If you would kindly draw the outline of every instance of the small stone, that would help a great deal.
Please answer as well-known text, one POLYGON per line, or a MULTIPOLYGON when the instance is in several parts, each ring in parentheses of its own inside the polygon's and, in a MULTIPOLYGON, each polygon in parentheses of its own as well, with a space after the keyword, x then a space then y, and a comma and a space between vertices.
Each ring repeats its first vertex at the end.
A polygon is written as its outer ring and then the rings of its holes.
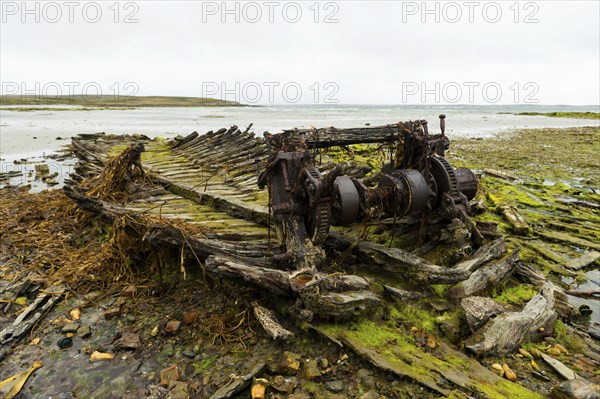
POLYGON ((92 336, 92 328, 86 324, 82 324, 77 330, 77 335, 82 338, 88 338, 92 336))
POLYGON ((332 381, 329 381, 325 382, 325 385, 328 390, 335 393, 340 392, 345 389, 344 388, 344 382, 340 380, 336 380, 332 381))
POLYGON ((156 337, 158 334, 159 330, 158 326, 156 326, 151 330, 150 334, 152 337, 156 337))
POLYGON ((295 375, 300 368, 300 356, 292 352, 285 351, 283 357, 281 371, 287 374, 295 375))
POLYGON ((182 320, 183 324, 187 326, 192 324, 196 321, 198 314, 198 312, 184 312, 183 315, 182 320))
POLYGON ((117 307, 118 308, 112 308, 107 310, 103 312, 103 315, 106 320, 110 320, 121 315, 121 309, 117 307))
POLYGON ((512 382, 516 382, 517 378, 516 374, 514 373, 506 363, 505 362, 502 366, 504 373, 504 377, 510 381, 512 382))
POLYGON ((169 389, 168 398, 173 399, 187 399, 190 397, 189 392, 189 388, 188 383, 180 381, 172 381, 169 385, 169 389))
POLYGON ((114 358, 114 354, 109 353, 105 353, 97 351, 95 351, 91 354, 90 358, 90 362, 97 362, 106 360, 110 360, 114 358))
POLYGON ((434 349, 436 347, 437 343, 437 342, 434 336, 432 335, 428 335, 427 338, 427 345, 430 349, 434 349))
POLYGON ((71 338, 62 338, 62 339, 58 341, 57 345, 61 350, 70 348, 73 344, 73 342, 71 338))
POLYGON ((188 349, 187 349, 182 352, 182 355, 188 358, 192 359, 196 357, 196 355, 192 350, 188 349))
POLYGON ((521 354, 520 353, 513 355, 517 358, 523 359, 521 358, 525 357, 521 354))
POLYGON ((164 387, 168 387, 172 381, 178 381, 181 377, 179 369, 176 365, 173 365, 169 367, 162 370, 161 369, 160 376, 160 385, 164 387))
POLYGON ((315 359, 306 359, 303 365, 303 374, 304 378, 311 380, 317 378, 321 376, 321 373, 318 367, 317 362, 315 359))
POLYGON ((380 395, 377 392, 373 391, 369 391, 361 396, 360 399, 380 399, 380 395))
POLYGON ((326 369, 329 365, 329 363, 327 359, 323 357, 322 357, 318 359, 319 367, 323 369, 326 369))
POLYGON ((141 341, 139 335, 135 333, 125 332, 117 341, 115 344, 115 349, 128 350, 135 350, 141 347, 141 341))
POLYGON ((356 379, 359 383, 361 386, 365 388, 365 390, 375 387, 375 380, 370 371, 366 369, 359 369, 356 373, 356 379))
POLYGON ((76 333, 78 330, 80 326, 80 324, 78 323, 69 323, 62 327, 61 332, 64 334, 72 333, 76 333))
POLYGON ((271 383, 271 387, 279 392, 288 393, 288 394, 292 393, 297 384, 297 381, 295 377, 288 377, 288 378, 278 375, 272 379, 271 383))
POLYGON ((531 359, 530 362, 532 369, 537 371, 538 370, 540 369, 539 365, 534 361, 536 360, 531 359))
POLYGON ((531 374, 535 377, 543 381, 549 382, 552 380, 546 374, 546 372, 539 370, 541 371, 535 371, 531 374))
POLYGON ((181 322, 177 320, 170 320, 166 325, 165 329, 165 333, 168 335, 174 335, 179 331, 181 324, 181 322))

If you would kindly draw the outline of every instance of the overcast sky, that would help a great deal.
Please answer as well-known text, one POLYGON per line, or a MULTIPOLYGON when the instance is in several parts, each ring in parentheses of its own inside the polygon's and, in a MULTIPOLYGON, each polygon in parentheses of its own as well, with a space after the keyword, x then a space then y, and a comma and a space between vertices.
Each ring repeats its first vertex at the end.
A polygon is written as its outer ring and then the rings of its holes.
POLYGON ((78 2, 37 2, 1 1, 2 21, 0 35, 0 77, 3 94, 21 94, 38 90, 49 96, 59 91, 63 94, 114 94, 208 96, 251 103, 432 104, 438 103, 511 104, 527 103, 589 105, 600 103, 600 1, 459 1, 455 2, 365 1, 301 1, 213 2, 187 1, 78 2))

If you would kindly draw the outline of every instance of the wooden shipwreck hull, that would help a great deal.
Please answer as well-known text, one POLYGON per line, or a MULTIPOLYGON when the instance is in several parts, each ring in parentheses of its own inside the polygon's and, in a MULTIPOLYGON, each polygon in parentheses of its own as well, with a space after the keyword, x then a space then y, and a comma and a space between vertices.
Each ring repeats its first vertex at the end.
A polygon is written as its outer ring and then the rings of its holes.
MULTIPOLYGON (((111 222, 128 214, 128 232, 153 246, 178 248, 190 253, 203 263, 207 272, 262 287, 265 297, 278 296, 310 304, 310 313, 293 304, 288 313, 335 342, 347 346, 372 363, 401 377, 413 379, 440 395, 447 396, 457 389, 463 395, 481 397, 539 397, 535 393, 501 378, 472 358, 444 343, 441 336, 430 346, 389 347, 391 340, 367 344, 357 339, 358 333, 338 328, 330 319, 372 317, 376 305, 387 306, 397 300, 404 302, 436 297, 433 285, 448 285, 447 299, 457 307, 462 299, 468 316, 474 317, 473 334, 465 343, 466 350, 475 355, 506 354, 517 349, 520 342, 541 337, 544 330, 549 331, 557 315, 565 316, 573 312, 563 291, 534 269, 518 260, 518 250, 509 251, 503 238, 493 231, 482 230, 487 239, 472 255, 457 258, 452 264, 437 265, 430 255, 439 251, 464 250, 465 241, 440 240, 405 248, 398 247, 396 234, 416 235, 422 228, 418 219, 408 217, 375 221, 355 228, 333 229, 322 246, 327 256, 326 266, 314 277, 319 290, 299 293, 293 286, 302 277, 278 260, 284 249, 278 239, 269 206, 269 194, 257 186, 257 176, 266 167, 269 151, 267 140, 234 127, 201 135, 194 134, 173 140, 149 139, 143 136, 81 135, 73 140, 72 149, 80 161, 64 191, 81 208, 111 222), (130 146, 144 144, 141 160, 146 187, 122 203, 91 196, 81 184, 86 179, 99 174, 110 159, 130 146), (496 318, 491 308, 471 309, 465 299, 489 294, 492 288, 514 274, 542 289, 521 312, 507 312, 496 318), (201 237, 187 234, 166 222, 173 217, 207 229, 201 237), (363 232, 372 227, 391 232, 386 243, 365 239, 363 232), (148 225, 142 215, 160 216, 165 222, 148 225)), ((388 143, 401 133, 398 124, 379 127, 351 129, 306 129, 307 143, 317 152, 323 142, 343 147, 355 144, 388 143)), ((287 338, 292 334, 280 325, 271 311, 256 304, 254 312, 258 320, 274 338, 287 338)), ((372 169, 350 157, 346 170, 348 174, 368 180, 372 169)), ((324 151, 318 157, 320 171, 331 170, 336 162, 331 155, 324 151)), ((434 226, 444 232, 436 236, 447 237, 457 230, 452 226, 434 226)))

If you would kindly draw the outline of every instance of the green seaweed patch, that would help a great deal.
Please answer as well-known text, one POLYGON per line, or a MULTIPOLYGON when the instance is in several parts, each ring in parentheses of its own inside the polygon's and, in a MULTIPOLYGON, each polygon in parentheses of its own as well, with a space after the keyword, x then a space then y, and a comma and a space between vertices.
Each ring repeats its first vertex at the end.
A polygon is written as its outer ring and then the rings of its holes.
POLYGON ((576 353, 583 353, 583 349, 587 348, 587 344, 577 335, 572 332, 560 319, 557 319, 554 324, 554 335, 557 341, 561 343, 569 350, 576 353))
POLYGON ((537 294, 537 290, 530 285, 526 284, 519 284, 514 286, 508 287, 502 290, 500 294, 496 296, 492 295, 495 301, 503 304, 521 305, 527 302, 537 294))

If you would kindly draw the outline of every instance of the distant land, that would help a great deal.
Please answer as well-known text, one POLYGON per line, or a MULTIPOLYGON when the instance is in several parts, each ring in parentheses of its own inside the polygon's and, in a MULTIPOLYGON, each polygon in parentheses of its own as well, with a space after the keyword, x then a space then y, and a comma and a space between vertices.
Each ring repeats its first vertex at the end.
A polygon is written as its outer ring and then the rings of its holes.
POLYGON ((196 97, 149 96, 116 96, 112 95, 92 96, 81 96, 83 95, 69 96, 46 97, 44 96, 2 95, 0 98, 0 106, 15 105, 27 105, 31 106, 48 105, 74 105, 88 107, 106 107, 117 108, 124 107, 128 108, 135 107, 212 107, 235 106, 246 106, 237 102, 210 98, 196 97))
POLYGON ((525 112, 517 113, 503 112, 499 112, 499 114, 510 114, 528 116, 542 116, 562 118, 583 119, 600 119, 600 113, 594 112, 550 112, 546 113, 534 112, 525 112))

